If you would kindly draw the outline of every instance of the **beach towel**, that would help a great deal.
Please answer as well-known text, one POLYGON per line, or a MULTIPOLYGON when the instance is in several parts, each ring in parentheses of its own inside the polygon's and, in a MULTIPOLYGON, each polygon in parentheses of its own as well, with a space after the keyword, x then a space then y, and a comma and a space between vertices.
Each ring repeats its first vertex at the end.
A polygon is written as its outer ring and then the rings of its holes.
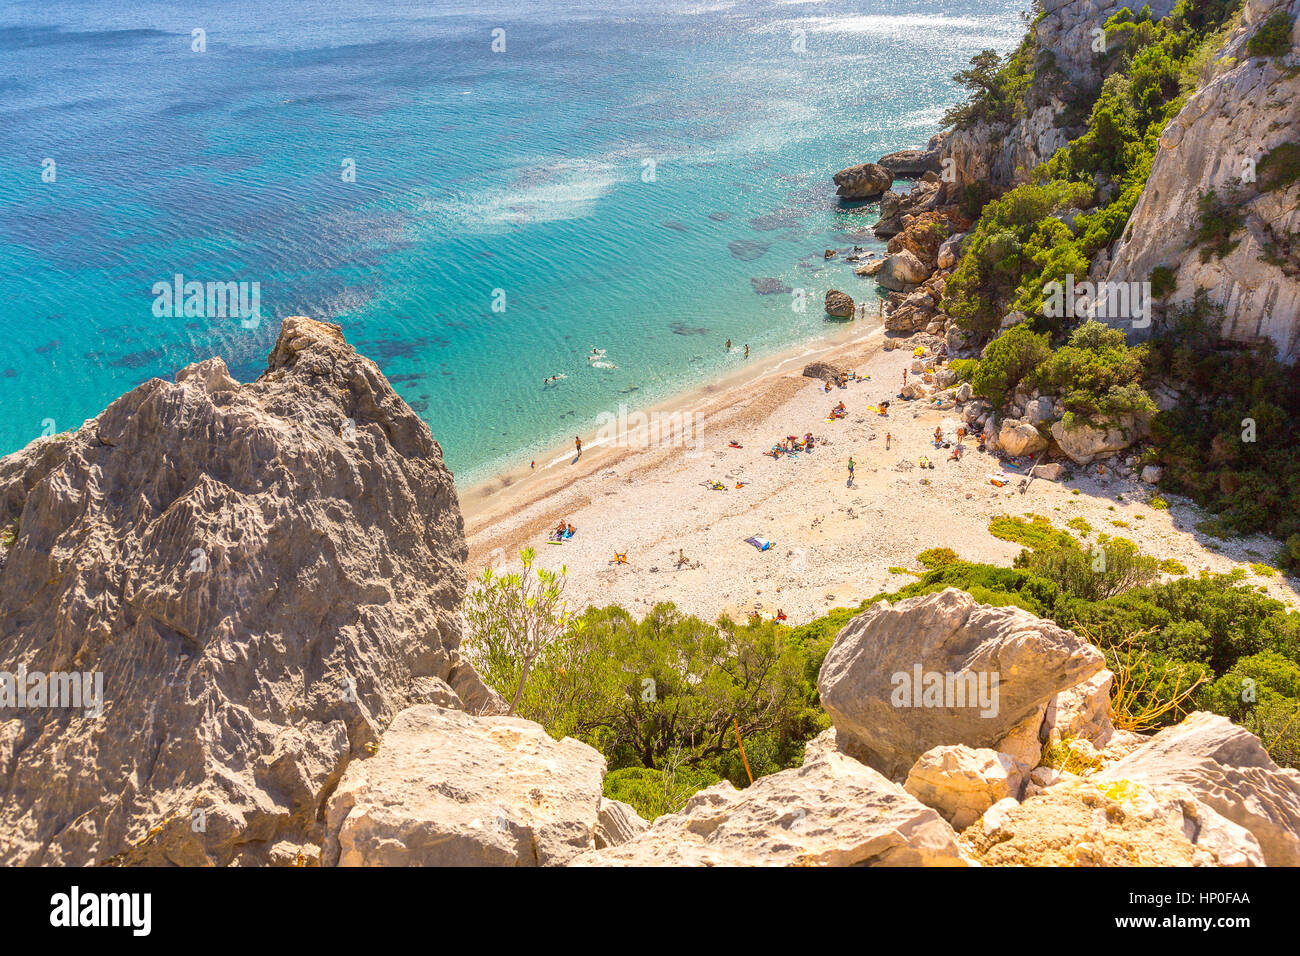
POLYGON ((767 551, 773 546, 773 542, 767 539, 756 537, 745 538, 745 542, 750 544, 762 551, 767 551))

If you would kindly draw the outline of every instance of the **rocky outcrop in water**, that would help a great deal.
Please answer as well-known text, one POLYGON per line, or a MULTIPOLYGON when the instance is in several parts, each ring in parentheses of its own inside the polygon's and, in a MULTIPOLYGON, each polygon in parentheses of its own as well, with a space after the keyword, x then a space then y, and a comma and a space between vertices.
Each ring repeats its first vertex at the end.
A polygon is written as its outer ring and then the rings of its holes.
POLYGON ((454 484, 428 428, 393 390, 377 367, 345 343, 339 327, 301 318, 286 319, 264 374, 253 383, 236 383, 218 358, 188 367, 171 382, 154 378, 123 396, 72 434, 42 439, 0 461, 0 526, 18 522, 17 540, 0 557, 0 667, 45 673, 75 671, 103 675, 103 716, 45 706, 5 712, 0 728, 0 862, 7 864, 213 864, 304 861, 314 858, 324 803, 353 760, 368 754, 393 716, 416 702, 489 709, 496 699, 458 655, 466 550, 454 484))
POLYGON ((864 200, 877 198, 892 185, 894 174, 884 166, 873 163, 863 163, 841 170, 833 175, 833 180, 837 187, 837 195, 846 200, 864 200))

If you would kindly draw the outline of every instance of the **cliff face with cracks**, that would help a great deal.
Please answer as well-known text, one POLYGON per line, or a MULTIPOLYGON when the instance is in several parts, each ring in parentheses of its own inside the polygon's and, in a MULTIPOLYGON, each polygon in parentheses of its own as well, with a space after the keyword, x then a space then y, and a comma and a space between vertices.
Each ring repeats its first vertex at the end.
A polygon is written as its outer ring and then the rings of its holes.
POLYGON ((1269 339, 1283 360, 1293 364, 1300 355, 1300 181, 1283 188, 1267 188, 1267 168, 1257 173, 1253 166, 1283 143, 1300 144, 1300 21, 1300 0, 1247 0, 1238 25, 1216 58, 1218 66, 1163 131, 1147 185, 1114 252, 1106 278, 1111 282, 1146 281, 1157 266, 1173 270, 1175 287, 1166 303, 1186 306, 1200 291, 1225 314, 1224 336, 1244 343, 1269 339), (1241 224, 1230 238, 1237 243, 1226 256, 1206 255, 1196 242, 1199 197, 1212 191, 1240 214, 1241 224), (1292 17, 1291 51, 1286 57, 1250 57, 1245 47, 1259 25, 1280 9, 1292 17))
POLYGON ((286 320, 263 376, 240 385, 217 358, 142 384, 70 435, 42 439, 0 461, 0 526, 17 529, 12 545, 0 551, 0 668, 9 671, 101 673, 106 701, 98 718, 78 709, 31 707, 0 710, 0 863, 12 864, 301 862, 319 841, 325 802, 351 760, 368 753, 393 716, 414 703, 492 710, 496 699, 458 655, 466 549, 454 485, 428 428, 395 393, 376 366, 345 343, 339 327, 294 317, 286 320))

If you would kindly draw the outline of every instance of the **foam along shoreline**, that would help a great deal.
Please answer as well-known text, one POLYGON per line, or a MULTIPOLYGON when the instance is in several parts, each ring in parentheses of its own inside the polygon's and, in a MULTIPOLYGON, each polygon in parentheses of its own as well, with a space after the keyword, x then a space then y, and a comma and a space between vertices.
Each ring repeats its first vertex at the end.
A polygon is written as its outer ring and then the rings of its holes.
POLYGON ((694 447, 590 447, 575 464, 572 451, 544 458, 536 473, 507 476, 462 492, 471 580, 485 567, 517 567, 520 547, 536 546, 543 566, 568 569, 567 601, 572 608, 616 603, 641 616, 661 600, 704 618, 785 615, 792 626, 907 584, 921 568, 915 556, 930 547, 951 547, 962 559, 1008 566, 1022 547, 989 534, 989 521, 998 515, 1043 514, 1061 529, 1071 518, 1083 518, 1093 530, 1130 538, 1145 553, 1182 562, 1190 572, 1245 570, 1248 582, 1293 606, 1300 606, 1292 579, 1254 574, 1251 566, 1271 545, 1263 536, 1211 543, 1195 530, 1199 515, 1189 502, 1170 496, 1168 511, 1150 506, 1151 487, 1138 481, 1083 472, 1070 481, 1034 480, 1022 495, 1012 483, 997 487, 988 480, 1003 464, 968 441, 958 461, 932 443, 936 426, 948 433, 959 414, 940 410, 928 401, 895 401, 916 341, 891 335, 898 348, 886 349, 883 327, 859 319, 845 334, 768 359, 661 406, 662 410, 695 412, 694 447), (821 380, 802 376, 804 364, 820 360, 869 377, 827 394, 821 380), (764 454, 784 436, 812 431, 819 440, 815 451, 774 460, 764 454), (573 539, 547 547, 550 530, 562 519, 578 528, 573 539), (829 408, 844 400, 848 416, 827 422, 829 408), (869 410, 885 398, 892 401, 887 418, 869 410), (773 547, 759 551, 748 538, 771 540, 773 547), (848 459, 856 462, 855 480, 848 482, 848 459))
MULTIPOLYGON (((673 450, 689 451, 683 448, 668 449, 652 444, 642 448, 618 446, 615 438, 594 438, 589 422, 586 433, 578 432, 584 444, 580 461, 572 443, 551 445, 538 453, 536 469, 524 464, 458 488, 461 509, 465 519, 467 537, 491 525, 523 504, 532 503, 616 461, 673 450)), ((799 376, 807 363, 836 357, 846 348, 853 350, 870 339, 877 348, 883 339, 882 328, 855 321, 834 332, 749 361, 743 367, 644 407, 624 404, 630 418, 641 414, 664 417, 694 415, 696 421, 733 407, 791 372, 799 376)), ((733 346, 733 352, 743 355, 743 346, 733 346)), ((618 408, 608 412, 617 415, 618 408)))

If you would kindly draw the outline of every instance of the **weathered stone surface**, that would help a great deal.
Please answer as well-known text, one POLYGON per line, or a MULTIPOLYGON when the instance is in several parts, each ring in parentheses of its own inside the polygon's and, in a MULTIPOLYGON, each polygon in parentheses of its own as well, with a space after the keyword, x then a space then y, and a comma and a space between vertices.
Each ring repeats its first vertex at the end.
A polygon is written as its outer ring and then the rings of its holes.
POLYGON ((1082 423, 1075 423, 1073 427, 1068 427, 1064 421, 1054 422, 1050 428, 1051 433, 1061 451, 1077 464, 1088 464, 1098 458, 1112 455, 1129 447, 1149 433, 1147 420, 1126 414, 1117 425, 1101 428, 1082 423))
POLYGON ((1115 675, 1110 670, 1102 670, 1085 681, 1056 695, 1048 704, 1041 729, 1041 740, 1054 742, 1066 737, 1078 737, 1086 740, 1099 749, 1105 749, 1115 732, 1110 716, 1110 694, 1115 675))
POLYGON ((1014 457, 1038 454, 1048 448, 1048 442, 1034 425, 1024 420, 1010 418, 1004 419, 996 436, 994 447, 1001 450, 1014 457))
POLYGON ((376 756, 351 763, 329 802, 323 858, 324 865, 446 866, 463 865, 532 866, 559 865, 595 845, 595 833, 601 817, 605 759, 594 749, 569 737, 557 742, 537 723, 513 717, 472 715, 432 705, 422 705, 400 712, 384 735, 376 756))
POLYGON ((851 296, 839 290, 831 289, 826 293, 824 306, 827 314, 838 317, 847 318, 852 318, 855 310, 855 303, 851 296))
POLYGON ((1098 777, 1108 781, 1128 781, 1144 785, 1174 785, 1186 788, 1196 799, 1251 832, 1257 839, 1269 866, 1300 866, 1300 771, 1278 768, 1256 737, 1223 716, 1198 711, 1176 726, 1165 729, 1124 758, 1108 766, 1098 777))
POLYGON ((819 361, 810 363, 803 368, 803 376, 830 382, 834 384, 843 373, 842 369, 829 363, 819 361))
POLYGON ((316 821, 325 794, 400 710, 430 694, 487 707, 495 698, 458 656, 466 550, 453 480, 427 427, 393 390, 377 367, 346 344, 338 327, 300 318, 285 319, 265 375, 240 386, 217 359, 183 369, 174 383, 151 378, 69 436, 39 440, 0 461, 0 526, 18 520, 22 532, 0 559, 0 659, 9 670, 101 672, 107 701, 101 718, 55 709, 11 710, 0 724, 0 862, 7 864, 218 864, 268 861, 275 844, 318 842, 316 821))
MULTIPOLYGON (((1270 340, 1282 360, 1293 364, 1300 355, 1300 262, 1295 253, 1295 237, 1300 231, 1300 183, 1268 189, 1263 158, 1278 145, 1300 141, 1300 76, 1294 71, 1295 50, 1300 44, 1300 0, 1246 0, 1234 31, 1214 57, 1220 68, 1197 89, 1163 131, 1148 180, 1114 253, 1105 280, 1111 283, 1146 282, 1157 266, 1173 270, 1174 288, 1165 301, 1168 307, 1185 307, 1201 294, 1226 317, 1220 332, 1227 339, 1249 343, 1270 340), (1237 244, 1226 256, 1204 256, 1196 238, 1200 217, 1198 199, 1211 192, 1229 204, 1243 222, 1232 238, 1237 244), (1245 45, 1263 21, 1276 11, 1286 11, 1293 23, 1290 60, 1249 56, 1245 45), (1259 174, 1245 164, 1260 163, 1259 174)), ((1146 337, 1159 323, 1148 322, 1143 327, 1122 319, 1106 321, 1125 328, 1134 337, 1146 337)))
POLYGON ((624 844, 648 828, 649 824, 629 805, 620 801, 602 798, 594 834, 595 849, 599 849, 624 844))
POLYGON ((833 175, 833 180, 837 187, 837 195, 847 200, 862 200, 876 198, 891 186, 895 175, 885 167, 874 163, 864 163, 841 170, 833 175))
POLYGON ((968 827, 996 802, 1009 797, 1018 799, 1030 769, 1008 755, 988 749, 975 749, 962 745, 947 745, 934 748, 922 755, 909 771, 904 788, 922 803, 935 809, 959 831, 968 827))
POLYGON ((886 257, 883 266, 876 276, 877 284, 886 289, 899 291, 922 282, 929 276, 929 272, 913 253, 905 249, 886 257))
POLYGON ((928 171, 939 172, 941 167, 937 150, 903 149, 880 157, 878 164, 890 170, 895 176, 910 177, 920 176, 928 171))
POLYGON ((1102 654, 1075 634, 1019 608, 980 606, 968 593, 952 589, 891 604, 879 602, 852 620, 837 637, 822 666, 818 681, 822 702, 835 725, 839 747, 892 777, 901 777, 923 753, 943 743, 989 748, 1042 708, 1057 693, 1090 677, 1104 667, 1102 654), (924 686, 930 686, 934 675, 953 675, 938 707, 917 688, 911 701, 902 694, 916 683, 918 670, 924 686), (996 705, 980 707, 975 694, 956 696, 982 680, 986 701, 991 700, 994 675, 997 679, 996 705))
POLYGON ((803 766, 762 777, 742 792, 725 782, 694 795, 681 813, 658 817, 646 832, 617 847, 581 854, 572 865, 737 866, 964 866, 953 830, 939 815, 870 768, 843 754, 829 753, 803 766))
POLYGON ((1250 833, 1177 788, 1118 784, 1100 785, 1089 780, 1055 784, 1017 805, 1005 800, 994 805, 981 820, 963 832, 963 842, 982 865, 1054 866, 1263 866, 1259 844, 1250 833))

